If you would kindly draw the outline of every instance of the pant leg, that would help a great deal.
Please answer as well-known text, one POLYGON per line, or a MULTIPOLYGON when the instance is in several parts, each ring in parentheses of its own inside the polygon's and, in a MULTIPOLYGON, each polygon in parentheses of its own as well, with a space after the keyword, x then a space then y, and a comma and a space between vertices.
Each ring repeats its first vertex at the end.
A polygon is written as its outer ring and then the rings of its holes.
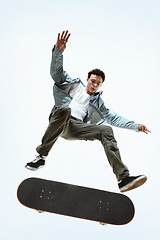
POLYGON ((53 145, 56 141, 70 120, 71 110, 70 108, 64 105, 63 106, 56 108, 56 109, 50 118, 49 124, 42 139, 42 143, 36 149, 36 150, 39 154, 43 156, 47 156, 53 145))
POLYGON ((122 180, 123 179, 128 176, 129 176, 129 171, 128 169, 122 161, 121 158, 119 150, 117 146, 117 142, 116 142, 112 128, 110 126, 102 125, 96 125, 83 123, 79 121, 71 120, 64 132, 63 131, 62 137, 69 140, 97 140, 101 141, 102 144, 104 148, 105 153, 110 164, 115 174, 118 181, 122 180))

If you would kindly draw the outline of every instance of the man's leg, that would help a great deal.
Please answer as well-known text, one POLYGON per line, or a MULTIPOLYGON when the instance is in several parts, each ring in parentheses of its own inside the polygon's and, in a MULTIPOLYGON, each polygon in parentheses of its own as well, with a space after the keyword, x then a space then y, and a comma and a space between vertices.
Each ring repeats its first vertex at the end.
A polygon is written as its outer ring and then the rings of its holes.
POLYGON ((42 139, 42 144, 37 147, 36 150, 39 154, 43 156, 47 156, 53 145, 56 141, 68 123, 70 119, 71 113, 71 109, 68 107, 64 105, 62 106, 57 108, 51 116, 50 119, 48 127, 42 139))
POLYGON ((67 139, 88 140, 93 140, 97 139, 100 140, 104 148, 106 155, 111 166, 116 176, 118 181, 119 181, 118 186, 121 192, 125 192, 133 189, 138 187, 142 185, 146 182, 147 178, 145 175, 133 176, 129 176, 129 171, 122 161, 120 155, 116 140, 115 140, 112 128, 108 126, 102 125, 97 125, 87 124, 73 120, 71 120, 67 127, 62 136, 63 137, 67 139))
POLYGON ((114 137, 113 131, 111 127, 110 126, 100 125, 87 124, 79 121, 73 120, 71 120, 64 132, 63 131, 62 137, 69 140, 100 140, 104 148, 106 155, 111 166, 116 176, 118 181, 119 181, 129 176, 129 171, 122 161, 121 158, 119 150, 117 146, 117 143, 114 137))
POLYGON ((70 120, 71 113, 71 109, 68 107, 64 105, 60 107, 57 107, 53 114, 51 115, 50 119, 49 124, 42 139, 42 143, 36 149, 36 150, 40 155, 36 157, 36 159, 31 162, 27 163, 25 167, 30 170, 36 170, 39 168, 43 167, 45 163, 45 156, 47 156, 53 145, 56 141, 63 131, 67 126, 70 120))

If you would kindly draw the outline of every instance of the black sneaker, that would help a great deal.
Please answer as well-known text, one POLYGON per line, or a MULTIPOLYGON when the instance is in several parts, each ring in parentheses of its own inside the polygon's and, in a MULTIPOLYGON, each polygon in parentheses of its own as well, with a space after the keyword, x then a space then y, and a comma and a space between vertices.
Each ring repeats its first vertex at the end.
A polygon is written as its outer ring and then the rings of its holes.
POLYGON ((120 191, 121 192, 125 192, 133 189, 138 187, 142 185, 146 182, 147 178, 145 175, 140 175, 138 176, 134 176, 136 177, 130 176, 129 176, 124 179, 119 183, 118 184, 120 191))
POLYGON ((44 167, 45 163, 45 161, 44 157, 43 157, 39 155, 40 156, 36 156, 36 160, 35 158, 32 162, 27 163, 25 167, 26 168, 30 170, 36 171, 38 169, 44 167))

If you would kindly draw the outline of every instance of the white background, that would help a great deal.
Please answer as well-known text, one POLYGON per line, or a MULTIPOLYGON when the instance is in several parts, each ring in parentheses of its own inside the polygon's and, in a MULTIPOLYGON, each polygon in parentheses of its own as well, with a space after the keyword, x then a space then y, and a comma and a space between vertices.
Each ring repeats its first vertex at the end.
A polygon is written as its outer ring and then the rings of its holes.
POLYGON ((158 0, 97 0, 64 0, 58 1, 52 0, 7 0, 0 3, 0 69, 1 139, 0 182, 1 186, 0 209, 0 236, 2 240, 15 240, 69 239, 73 240, 90 239, 94 240, 99 239, 157 239, 160 233, 159 223, 160 213, 159 172, 160 165, 159 148, 159 135, 160 131, 159 122, 160 115, 159 102, 160 73, 159 69, 160 63, 160 4, 158 0), (153 132, 148 135, 127 130, 114 128, 115 136, 118 142, 122 158, 125 163, 130 169, 131 175, 146 174, 149 179, 144 186, 125 194, 131 198, 135 205, 136 213, 132 222, 124 226, 101 226, 99 223, 46 213, 40 214, 21 205, 18 201, 16 195, 17 187, 23 179, 33 176, 112 191, 119 192, 116 179, 106 158, 101 144, 97 141, 93 142, 69 141, 59 139, 48 156, 45 168, 34 172, 29 171, 24 168, 26 162, 32 161, 36 154, 35 149, 40 143, 41 139, 48 124, 48 116, 54 103, 52 93, 53 82, 49 74, 51 55, 51 50, 56 41, 58 32, 68 29, 72 33, 64 54, 64 67, 71 77, 80 77, 86 84, 87 72, 94 68, 101 68, 106 74, 106 80, 102 87, 104 100, 108 108, 136 122, 145 124, 153 132))

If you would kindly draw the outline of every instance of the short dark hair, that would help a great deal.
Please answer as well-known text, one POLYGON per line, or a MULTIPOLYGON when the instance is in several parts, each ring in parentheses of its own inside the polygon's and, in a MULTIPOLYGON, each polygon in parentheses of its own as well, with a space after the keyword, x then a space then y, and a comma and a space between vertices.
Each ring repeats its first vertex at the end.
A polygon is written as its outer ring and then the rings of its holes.
POLYGON ((99 76, 101 76, 104 83, 105 79, 105 73, 99 69, 95 68, 97 69, 94 69, 89 72, 88 73, 88 77, 89 79, 92 74, 99 76))

